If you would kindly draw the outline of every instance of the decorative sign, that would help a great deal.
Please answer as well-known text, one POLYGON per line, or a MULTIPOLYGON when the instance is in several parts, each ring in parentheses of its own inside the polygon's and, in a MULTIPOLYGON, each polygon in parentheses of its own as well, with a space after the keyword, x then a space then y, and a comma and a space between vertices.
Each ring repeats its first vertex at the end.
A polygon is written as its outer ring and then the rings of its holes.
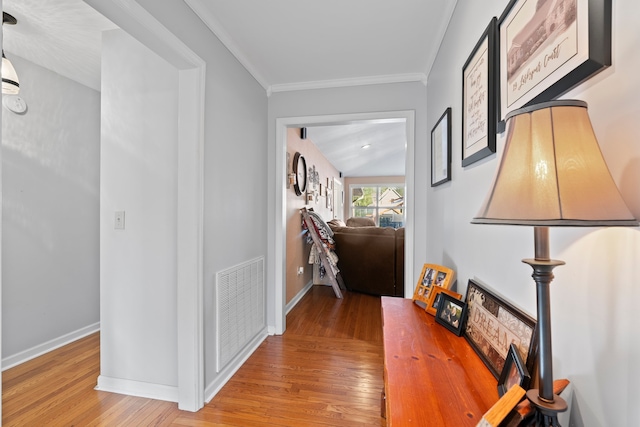
POLYGON ((462 165, 466 166, 495 152, 496 128, 496 111, 495 46, 496 18, 493 18, 469 57, 463 68, 463 106, 462 165))
POLYGON ((468 313, 464 333, 465 337, 487 365, 497 379, 503 369, 510 345, 515 344, 529 371, 533 371, 533 365, 537 348, 536 336, 534 333, 536 321, 507 302, 493 294, 473 280, 469 280, 467 289, 466 300, 468 313))

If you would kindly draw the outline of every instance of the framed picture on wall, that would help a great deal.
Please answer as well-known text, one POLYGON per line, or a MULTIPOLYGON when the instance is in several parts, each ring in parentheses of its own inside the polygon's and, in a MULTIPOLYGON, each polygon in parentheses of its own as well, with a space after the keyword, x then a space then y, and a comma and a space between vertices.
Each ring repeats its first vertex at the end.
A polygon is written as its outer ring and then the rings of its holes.
POLYGON ((510 111, 525 106, 554 99, 605 68, 611 65, 611 34, 612 0, 561 0, 541 2, 537 0, 511 0, 499 19, 499 63, 500 87, 499 120, 503 120, 510 111))
POLYGON ((496 54, 496 18, 493 17, 463 66, 462 137, 462 166, 467 166, 495 152, 496 146, 497 113, 496 109, 497 91, 496 54))
POLYGON ((447 108, 431 131, 431 186, 434 187, 443 183, 451 180, 451 108, 447 108))

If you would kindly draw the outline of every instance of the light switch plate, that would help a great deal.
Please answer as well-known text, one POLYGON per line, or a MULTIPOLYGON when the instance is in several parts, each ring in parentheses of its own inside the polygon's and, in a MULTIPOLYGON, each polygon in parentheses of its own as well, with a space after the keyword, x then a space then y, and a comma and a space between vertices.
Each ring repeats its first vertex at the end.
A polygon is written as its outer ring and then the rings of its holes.
POLYGON ((125 228, 125 211, 116 211, 115 214, 115 226, 114 228, 118 230, 124 230, 125 228))

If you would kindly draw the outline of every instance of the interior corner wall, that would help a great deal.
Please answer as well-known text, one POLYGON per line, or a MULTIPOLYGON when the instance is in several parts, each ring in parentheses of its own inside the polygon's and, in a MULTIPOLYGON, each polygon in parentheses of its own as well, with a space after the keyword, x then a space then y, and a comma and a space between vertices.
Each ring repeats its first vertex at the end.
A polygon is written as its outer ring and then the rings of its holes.
MULTIPOLYGON (((205 396, 210 397, 224 383, 228 370, 219 373, 215 370, 217 353, 215 281, 216 273, 253 259, 264 256, 268 265, 270 255, 267 251, 267 215, 265 209, 271 197, 267 187, 267 95, 264 89, 183 1, 136 0, 139 4, 206 62, 204 121, 204 269, 204 342, 205 396)), ((238 359, 230 363, 238 368, 238 359)))
POLYGON ((177 387, 177 266, 177 198, 178 70, 121 30, 103 32, 100 220, 101 364, 99 388, 106 378, 120 390, 133 382, 172 388, 177 387), (115 214, 124 211, 124 229, 115 229, 115 214))
MULTIPOLYGON (((569 378, 574 394, 567 397, 571 406, 571 425, 600 427, 637 425, 640 391, 637 386, 640 375, 640 335, 636 330, 636 306, 640 296, 640 233, 638 228, 551 228, 550 233, 551 257, 566 261, 566 265, 554 269, 555 278, 551 285, 551 317, 553 340, 554 378, 569 378)), ((461 168, 461 134, 462 66, 491 18, 500 15, 508 2, 503 0, 476 1, 459 0, 428 80, 428 128, 432 127, 446 107, 452 107, 452 181, 431 189, 425 180, 423 188, 427 195, 427 254, 430 259, 440 259, 457 270, 458 290, 464 293, 468 279, 477 278, 535 317, 536 298, 531 269, 520 261, 533 255, 533 231, 530 227, 471 225, 470 221, 480 207, 492 181, 504 144, 504 135, 498 135, 497 153, 467 167, 461 168)), ((604 156, 623 196, 636 218, 640 218, 640 146, 637 142, 640 83, 636 73, 640 66, 640 33, 637 29, 640 4, 634 0, 613 1, 613 65, 561 97, 567 99, 580 99, 589 103, 589 113, 604 156)))
POLYGON ((22 58, 7 51, 20 77, 20 95, 28 105, 27 113, 19 115, 2 107, 2 265, 2 355, 4 367, 27 360, 99 327, 99 166, 100 144, 100 93, 22 58))
MULTIPOLYGON (((300 130, 291 128, 287 131, 287 151, 290 155, 290 160, 287 166, 288 171, 292 171, 292 163, 296 152, 300 152, 305 158, 307 169, 314 168, 318 173, 322 191, 317 201, 306 202, 306 194, 297 196, 292 185, 287 189, 286 208, 286 303, 288 303, 301 292, 312 279, 313 266, 308 263, 311 245, 306 243, 306 236, 302 234, 302 224, 300 210, 304 207, 311 208, 326 221, 333 219, 332 212, 326 205, 326 188, 327 178, 333 181, 333 177, 339 177, 339 172, 324 156, 315 145, 311 139, 300 140, 300 130), (304 271, 302 275, 297 275, 298 267, 303 267, 304 271)), ((313 187, 308 178, 307 189, 311 191, 313 187)), ((320 186, 316 189, 320 194, 320 186)))

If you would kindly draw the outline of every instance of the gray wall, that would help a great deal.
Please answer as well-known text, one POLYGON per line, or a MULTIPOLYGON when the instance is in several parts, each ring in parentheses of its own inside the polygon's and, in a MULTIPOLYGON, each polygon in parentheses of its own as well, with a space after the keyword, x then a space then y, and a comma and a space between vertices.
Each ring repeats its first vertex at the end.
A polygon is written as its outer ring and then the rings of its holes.
POLYGON ((114 30, 103 33, 102 64, 102 93, 100 221, 101 365, 100 385, 107 378, 178 387, 177 336, 177 198, 178 70, 120 29, 114 30), (115 211, 125 211, 125 229, 115 229, 115 211))
POLYGON ((26 115, 16 115, 3 107, 2 150, 3 187, 2 244, 3 259, 2 284, 2 356, 5 363, 15 363, 99 327, 99 233, 98 227, 99 191, 100 93, 9 53, 20 78, 21 94, 29 106, 26 115))
MULTIPOLYGON (((639 378, 640 335, 635 328, 636 303, 640 298, 640 232, 636 229, 589 229, 555 228, 550 231, 551 257, 566 261, 567 265, 554 269, 555 278, 551 286, 554 371, 554 378, 569 378, 573 387, 572 424, 597 427, 636 425, 640 403, 639 378)), ((445 108, 453 107, 453 181, 433 189, 423 184, 428 200, 426 236, 415 236, 427 240, 427 258, 442 261, 455 269, 463 293, 468 279, 476 277, 531 314, 535 314, 535 290, 530 267, 522 263, 520 259, 533 257, 533 230, 529 227, 471 225, 470 221, 480 207, 490 185, 504 145, 503 134, 498 137, 498 153, 463 169, 461 165, 461 76, 464 63, 491 18, 501 14, 507 2, 503 0, 478 1, 459 0, 428 81, 428 128, 432 127, 445 108)), ((636 75, 640 66, 638 20, 640 5, 634 0, 613 1, 613 66, 578 87, 563 97, 581 99, 589 102, 589 113, 604 156, 625 200, 636 217, 640 218, 640 145, 637 141, 640 83, 636 75)))
POLYGON ((192 11, 184 2, 158 2, 154 0, 140 0, 140 4, 206 62, 204 149, 204 229, 204 297, 205 385, 210 389, 219 376, 216 372, 216 350, 215 274, 219 271, 261 256, 266 256, 267 224, 265 207, 269 196, 267 192, 267 93, 192 11))

